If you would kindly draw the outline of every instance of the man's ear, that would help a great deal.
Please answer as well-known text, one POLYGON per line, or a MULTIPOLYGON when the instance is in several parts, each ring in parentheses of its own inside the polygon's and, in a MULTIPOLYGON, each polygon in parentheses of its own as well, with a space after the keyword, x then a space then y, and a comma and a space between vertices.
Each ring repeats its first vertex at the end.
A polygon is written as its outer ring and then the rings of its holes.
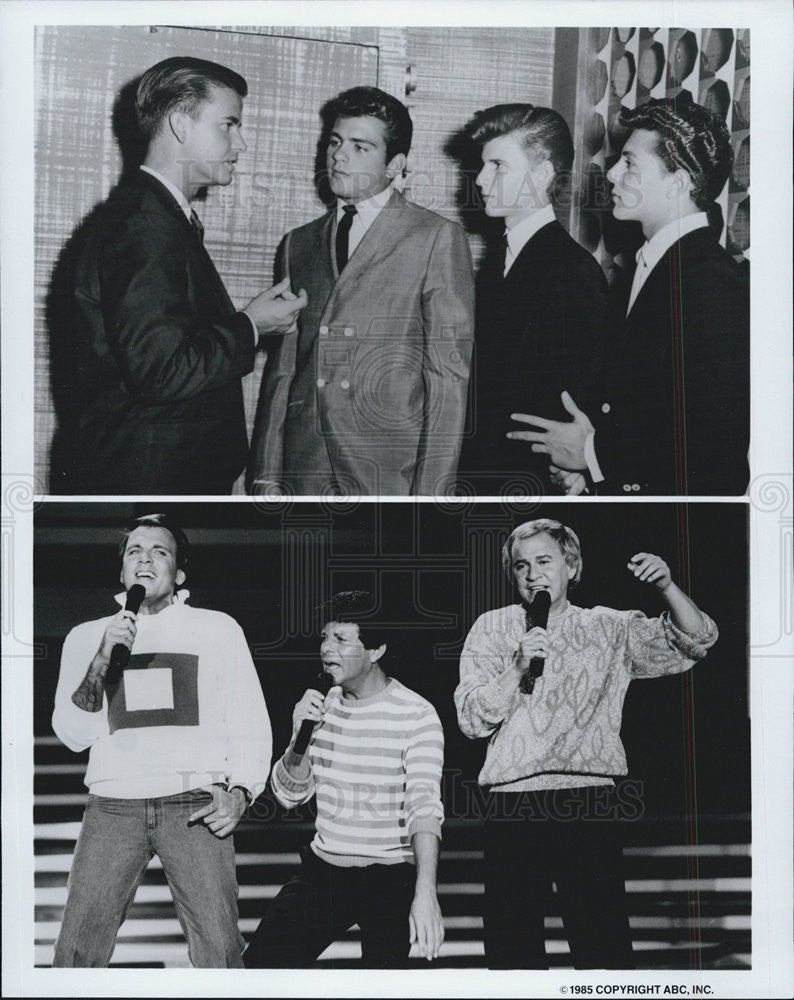
POLYGON ((406 155, 401 153, 394 156, 387 165, 386 169, 386 173, 389 178, 393 179, 401 174, 406 169, 407 161, 406 155))
POLYGON ((692 179, 686 170, 682 168, 678 168, 671 174, 670 187, 672 197, 679 198, 688 196, 691 197, 692 193, 692 179))
POLYGON ((186 574, 182 569, 178 569, 175 575, 175 581, 177 586, 181 586, 184 582, 186 578, 186 574))
POLYGON ((384 654, 386 650, 386 644, 384 643, 377 648, 369 651, 370 662, 373 663, 377 662, 384 654))
POLYGON ((555 169, 551 160, 546 158, 533 165, 531 169, 531 182, 540 201, 541 205, 547 204, 550 200, 548 193, 549 187, 555 175, 555 169))
POLYGON ((187 116, 184 111, 172 111, 168 118, 168 122, 170 130, 179 143, 184 143, 186 135, 187 125, 187 116))

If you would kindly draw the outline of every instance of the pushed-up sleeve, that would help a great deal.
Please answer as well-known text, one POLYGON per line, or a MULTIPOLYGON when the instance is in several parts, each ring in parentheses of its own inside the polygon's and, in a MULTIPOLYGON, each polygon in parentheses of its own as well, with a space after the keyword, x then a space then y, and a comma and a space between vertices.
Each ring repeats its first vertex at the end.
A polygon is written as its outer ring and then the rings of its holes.
POLYGON ((632 613, 628 623, 627 636, 627 649, 629 660, 629 669, 632 677, 640 679, 656 677, 684 672, 705 656, 718 637, 718 630, 714 621, 701 611, 702 627, 697 633, 685 633, 673 623, 669 612, 665 611, 660 617, 649 619, 638 611, 632 613))
POLYGON ((63 646, 52 721, 53 730, 60 741, 73 752, 82 752, 109 732, 106 701, 103 696, 102 708, 96 712, 85 711, 73 703, 72 696, 84 679, 90 664, 98 648, 108 620, 100 623, 87 623, 72 629, 67 636, 63 646))
POLYGON ((406 784, 405 799, 406 826, 409 837, 422 832, 429 832, 440 838, 443 813, 440 791, 444 751, 444 739, 442 726, 435 710, 428 704, 425 711, 417 720, 406 751, 405 764, 406 784))
POLYGON ((304 776, 298 776, 289 771, 285 763, 284 755, 275 765, 271 777, 271 786, 275 796, 281 805, 288 809, 296 807, 310 800, 315 793, 315 783, 311 769, 308 769, 304 776))
POLYGON ((510 664, 511 658, 502 647, 504 637, 493 615, 483 615, 475 623, 466 639, 460 661, 460 681, 454 695, 460 730, 471 739, 490 736, 501 724, 508 714, 515 696, 514 692, 506 694, 498 680, 510 664))

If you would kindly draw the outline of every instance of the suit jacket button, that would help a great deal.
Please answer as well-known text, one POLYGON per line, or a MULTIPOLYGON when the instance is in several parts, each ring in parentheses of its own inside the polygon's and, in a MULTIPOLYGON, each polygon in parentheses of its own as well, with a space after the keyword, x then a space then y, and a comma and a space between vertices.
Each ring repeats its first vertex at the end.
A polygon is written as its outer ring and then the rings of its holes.
POLYGON ((326 380, 323 378, 318 378, 316 381, 316 386, 319 388, 323 388, 326 384, 326 380))
POLYGON ((636 483, 632 484, 631 489, 632 491, 637 492, 640 490, 640 485, 636 483))
POLYGON ((354 334, 354 328, 350 327, 345 327, 343 331, 345 337, 352 337, 354 334))
POLYGON ((319 328, 319 334, 322 335, 327 335, 329 331, 329 327, 326 325, 321 325, 319 328))
POLYGON ((345 379, 340 382, 340 386, 343 390, 347 390, 350 386, 350 382, 349 381, 345 379))
POLYGON ((606 402, 602 404, 601 409, 602 413, 607 414, 611 411, 611 405, 606 402))
POLYGON ((632 488, 630 484, 626 483, 624 484, 623 484, 622 488, 624 492, 630 492, 632 488))

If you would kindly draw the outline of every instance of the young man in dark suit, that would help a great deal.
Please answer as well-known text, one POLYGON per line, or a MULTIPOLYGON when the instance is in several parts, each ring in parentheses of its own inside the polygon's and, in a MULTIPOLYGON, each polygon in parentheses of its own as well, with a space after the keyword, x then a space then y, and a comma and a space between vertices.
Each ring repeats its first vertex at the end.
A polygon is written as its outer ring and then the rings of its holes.
POLYGON ((511 413, 525 409, 564 416, 559 397, 564 390, 589 401, 599 379, 608 289, 604 274, 592 256, 571 238, 556 218, 552 202, 564 191, 573 160, 573 144, 566 121, 554 110, 524 103, 493 106, 477 114, 467 128, 470 138, 482 147, 482 169, 477 178, 487 216, 504 220, 506 229, 501 251, 487 257, 478 277, 475 361, 470 393, 474 435, 465 443, 461 474, 481 493, 498 493, 507 483, 522 484, 524 493, 559 492, 550 482, 547 459, 526 454, 526 447, 508 439, 511 413))
POLYGON ((590 409, 570 395, 563 398, 570 422, 519 413, 516 418, 541 430, 511 432, 511 437, 533 442, 532 451, 550 455, 556 477, 571 494, 581 492, 589 479, 605 494, 735 495, 744 493, 748 485, 749 407, 749 291, 745 273, 718 243, 706 215, 728 179, 733 160, 728 130, 722 118, 689 100, 658 100, 621 112, 620 123, 631 131, 619 160, 609 171, 616 219, 639 221, 646 241, 638 253, 633 279, 616 288, 613 355, 600 404, 590 409))
POLYGON ((375 87, 355 87, 335 97, 322 110, 326 179, 336 200, 327 214, 289 233, 282 246, 283 275, 308 292, 309 306, 300 317, 298 338, 284 338, 269 355, 261 390, 249 472, 249 489, 254 494, 391 495, 447 494, 455 474, 463 429, 473 329, 473 280, 468 242, 461 226, 406 200, 392 185, 404 172, 413 130, 408 109, 394 97, 375 87))
POLYGON ((212 62, 175 56, 145 71, 136 90, 135 108, 138 124, 148 146, 142 166, 122 180, 82 233, 71 285, 74 422, 65 492, 91 494, 228 494, 246 462, 247 443, 240 378, 252 369, 259 334, 287 332, 306 301, 305 295, 294 296, 285 281, 260 294, 241 312, 235 309, 203 244, 203 227, 189 203, 205 187, 231 184, 238 155, 247 148, 241 134, 242 107, 248 84, 236 73, 212 62))

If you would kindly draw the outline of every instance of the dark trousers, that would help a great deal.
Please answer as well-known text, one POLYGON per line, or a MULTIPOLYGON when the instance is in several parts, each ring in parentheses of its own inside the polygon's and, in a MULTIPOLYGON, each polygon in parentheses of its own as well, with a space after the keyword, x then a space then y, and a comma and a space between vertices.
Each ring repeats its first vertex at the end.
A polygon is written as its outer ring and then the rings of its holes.
POLYGON ((307 968, 342 933, 355 923, 361 928, 362 961, 367 966, 385 968, 406 967, 410 948, 409 933, 409 914, 415 887, 415 867, 407 863, 392 865, 375 864, 364 867, 342 867, 329 864, 318 858, 307 846, 301 853, 301 865, 270 904, 244 955, 245 968, 307 968))
POLYGON ((487 966, 494 969, 548 969, 545 951, 544 916, 548 913, 552 895, 552 883, 556 884, 558 901, 575 968, 634 968, 623 875, 620 826, 615 817, 616 801, 611 788, 581 788, 531 793, 493 793, 488 800, 489 810, 485 826, 485 876, 484 941, 487 966))

